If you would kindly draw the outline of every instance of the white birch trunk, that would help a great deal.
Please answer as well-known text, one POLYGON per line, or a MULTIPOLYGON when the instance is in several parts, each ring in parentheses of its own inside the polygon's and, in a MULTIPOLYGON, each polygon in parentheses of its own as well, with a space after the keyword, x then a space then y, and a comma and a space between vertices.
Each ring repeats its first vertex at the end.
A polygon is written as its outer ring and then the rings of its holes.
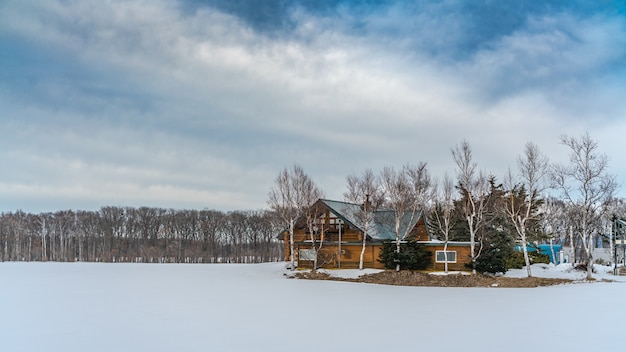
POLYGON ((294 221, 295 223, 294 219, 290 220, 289 230, 290 242, 290 256, 291 266, 290 270, 295 270, 295 255, 294 250, 295 252, 294 235, 294 221))
POLYGON ((446 238, 443 249, 444 249, 444 272, 447 273, 448 273, 448 260, 447 251, 448 243, 448 239, 446 238))
POLYGON ((473 218, 471 217, 467 217, 467 220, 470 233, 470 249, 471 253, 472 269, 472 274, 475 275, 477 274, 476 269, 476 255, 475 250, 476 246, 475 239, 475 232, 473 226, 473 218))
POLYGON ((587 240, 583 239, 583 246, 587 256, 586 267, 587 265, 587 279, 589 280, 593 278, 592 274, 593 272, 593 257, 592 255, 594 246, 593 241, 593 235, 589 234, 586 239, 587 240))
POLYGON ((521 234, 521 244, 522 246, 525 263, 527 270, 527 275, 528 277, 532 277, 530 262, 527 247, 527 242, 525 234, 521 234))
MULTIPOLYGON (((401 249, 400 246, 400 240, 398 235, 399 231, 399 228, 398 221, 396 221, 396 253, 399 255, 401 249)), ((399 260, 396 264, 396 271, 399 272, 400 270, 400 265, 399 260)))
POLYGON ((614 238, 615 235, 613 231, 614 231, 614 227, 611 223, 610 229, 609 244, 610 255, 613 261, 615 261, 615 263, 613 263, 614 267, 616 265, 615 255, 614 238))
POLYGON ((570 237, 571 255, 571 259, 570 259, 572 266, 572 268, 575 267, 576 261, 576 255, 574 237, 573 230, 573 226, 570 226, 569 237, 570 237))
POLYGON ((363 270, 364 268, 364 256, 366 249, 366 236, 364 233, 363 238, 362 245, 362 249, 360 254, 359 265, 359 270, 363 270))
POLYGON ((363 270, 364 266, 364 256, 366 249, 367 232, 369 227, 369 221, 365 221, 365 231, 363 232, 362 245, 359 262, 359 270, 363 270))

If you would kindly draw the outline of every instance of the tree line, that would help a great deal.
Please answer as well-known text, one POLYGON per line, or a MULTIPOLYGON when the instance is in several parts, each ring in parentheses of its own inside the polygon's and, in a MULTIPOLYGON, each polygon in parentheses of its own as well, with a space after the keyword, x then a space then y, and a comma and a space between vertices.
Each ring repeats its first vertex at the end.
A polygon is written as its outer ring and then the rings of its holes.
MULTIPOLYGON (((450 149, 455 166, 455 177, 432 178, 423 162, 414 165, 408 164, 399 169, 387 167, 377 173, 369 169, 360 174, 349 174, 344 200, 363 205, 355 216, 366 235, 373 225, 374 213, 379 209, 392 210, 396 219, 394 246, 398 255, 409 230, 402 228, 401 221, 407 214, 427 213, 431 232, 444 243, 444 254, 449 241, 467 241, 471 245, 471 271, 494 272, 506 271, 512 258, 517 255, 512 249, 517 245, 520 250, 529 276, 532 276, 529 247, 542 243, 567 245, 573 249, 569 259, 571 263, 582 263, 591 277, 594 251, 599 241, 605 241, 613 252, 615 243, 611 231, 612 218, 626 216, 626 201, 616 197, 618 186, 615 176, 608 172, 608 157, 598 151, 598 144, 588 133, 578 137, 562 136, 560 142, 570 153, 568 163, 553 163, 530 141, 516 160, 516 164, 499 182, 497 177, 479 168, 474 160, 471 145, 465 140, 450 149)), ((288 230, 291 250, 291 266, 295 269, 293 234, 297 218, 307 219, 307 226, 314 227, 315 218, 309 215, 312 202, 323 193, 298 164, 281 171, 268 195, 268 204, 288 230)), ((309 230, 314 255, 322 245, 309 230)), ((363 236, 363 249, 367 239, 363 236)))
POLYGON ((180 210, 144 207, 139 208, 108 206, 96 211, 76 211, 68 210, 49 213, 32 214, 19 211, 0 214, 0 261, 56 261, 178 263, 254 263, 284 260, 283 245, 275 238, 279 230, 273 212, 261 210, 224 212, 213 210, 180 210))

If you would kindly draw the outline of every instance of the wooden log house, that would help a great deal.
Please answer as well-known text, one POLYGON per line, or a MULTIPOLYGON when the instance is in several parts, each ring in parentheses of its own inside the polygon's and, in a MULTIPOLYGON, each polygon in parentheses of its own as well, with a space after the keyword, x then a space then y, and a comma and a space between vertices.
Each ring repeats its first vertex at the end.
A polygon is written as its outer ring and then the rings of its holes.
MULTIPOLYGON (((309 214, 309 222, 305 216, 297 222, 294 231, 294 248, 295 260, 299 268, 312 268, 314 253, 313 246, 318 249, 318 268, 354 269, 359 267, 360 256, 363 244, 364 222, 360 217, 362 205, 332 200, 320 199, 311 208, 309 214), (313 235, 311 240, 311 226, 313 235)), ((432 263, 427 269, 437 271, 443 271, 445 258, 448 257, 448 269, 453 271, 468 270, 465 265, 471 262, 470 247, 469 242, 458 242, 448 241, 447 252, 444 252, 444 242, 432 237, 429 231, 424 213, 411 214, 407 212, 402 219, 401 231, 409 227, 408 235, 402 241, 414 240, 424 245, 426 250, 432 252, 432 263)), ((367 232, 364 267, 383 269, 383 265, 378 261, 384 240, 390 240, 395 243, 395 219, 393 211, 386 209, 375 212, 367 232)), ((290 261, 290 247, 288 231, 283 231, 278 238, 283 240, 285 248, 285 260, 290 261)))

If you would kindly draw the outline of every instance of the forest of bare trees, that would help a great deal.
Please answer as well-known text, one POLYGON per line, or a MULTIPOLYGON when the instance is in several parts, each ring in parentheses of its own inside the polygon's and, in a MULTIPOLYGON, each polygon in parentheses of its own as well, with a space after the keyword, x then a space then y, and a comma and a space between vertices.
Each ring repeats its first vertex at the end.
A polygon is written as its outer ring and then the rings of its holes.
POLYGON ((106 206, 97 211, 60 211, 52 213, 31 214, 20 211, 0 214, 0 261, 59 261, 175 263, 254 263, 284 260, 283 247, 275 237, 279 231, 271 211, 236 211, 226 213, 214 210, 178 210, 143 207, 139 208, 106 206))

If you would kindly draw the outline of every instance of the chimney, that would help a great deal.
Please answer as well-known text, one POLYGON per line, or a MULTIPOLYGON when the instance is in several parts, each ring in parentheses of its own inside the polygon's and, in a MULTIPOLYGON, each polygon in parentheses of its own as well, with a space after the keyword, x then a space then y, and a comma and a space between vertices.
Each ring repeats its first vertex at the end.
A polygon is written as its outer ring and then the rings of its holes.
POLYGON ((364 204, 363 202, 362 208, 364 211, 371 210, 370 194, 366 194, 366 198, 364 204))

